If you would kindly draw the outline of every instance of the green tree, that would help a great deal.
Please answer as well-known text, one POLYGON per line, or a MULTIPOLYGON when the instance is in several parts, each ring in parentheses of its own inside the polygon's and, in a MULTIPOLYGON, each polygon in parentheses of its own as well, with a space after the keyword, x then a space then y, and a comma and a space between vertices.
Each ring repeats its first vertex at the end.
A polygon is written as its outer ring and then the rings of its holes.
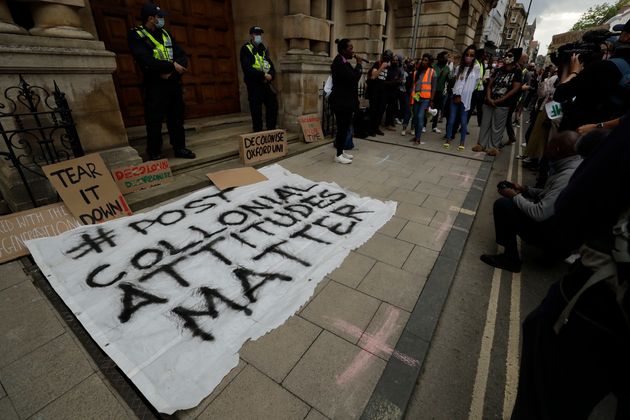
POLYGON ((581 30, 600 25, 604 23, 617 14, 619 10, 630 2, 630 0, 619 0, 616 4, 610 5, 607 3, 600 4, 589 8, 574 25, 570 30, 581 30))

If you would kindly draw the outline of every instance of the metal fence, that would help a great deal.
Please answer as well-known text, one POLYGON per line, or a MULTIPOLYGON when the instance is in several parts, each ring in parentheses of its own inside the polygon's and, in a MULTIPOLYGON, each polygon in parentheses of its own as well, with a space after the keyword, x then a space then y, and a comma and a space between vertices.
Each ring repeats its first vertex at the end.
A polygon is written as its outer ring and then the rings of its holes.
POLYGON ((0 156, 9 161, 11 166, 16 169, 34 206, 38 206, 32 190, 27 180, 26 171, 41 177, 46 177, 40 167, 81 156, 85 154, 82 148, 70 108, 64 94, 54 81, 54 89, 51 93, 42 87, 30 85, 20 76, 18 85, 9 87, 4 90, 4 97, 0 99, 0 134, 6 147, 0 149, 0 156))

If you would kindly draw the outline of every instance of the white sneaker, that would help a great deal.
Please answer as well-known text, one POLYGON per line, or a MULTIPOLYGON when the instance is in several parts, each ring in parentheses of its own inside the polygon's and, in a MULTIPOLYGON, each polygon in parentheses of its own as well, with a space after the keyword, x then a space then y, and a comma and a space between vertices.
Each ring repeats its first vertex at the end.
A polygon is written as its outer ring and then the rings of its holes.
POLYGON ((352 160, 354 156, 351 154, 345 151, 342 154, 342 156, 346 158, 347 159, 348 159, 352 160))
POLYGON ((402 120, 401 120, 397 118, 394 119, 394 120, 396 124, 402 124, 402 120))
POLYGON ((422 133, 426 133, 426 127, 423 127, 422 129, 422 133))
POLYGON ((526 146, 527 148, 527 143, 522 143, 521 146, 525 148, 526 146))
POLYGON ((410 134, 411 135, 413 135, 411 136, 415 135, 415 129, 411 129, 410 134))
POLYGON ((406 132, 404 128, 401 132, 401 136, 406 136, 406 132))
POLYGON ((343 155, 340 155, 335 157, 335 162, 342 164, 348 164, 352 163, 352 160, 347 158, 342 154, 343 155))
POLYGON ((439 128, 435 127, 437 128, 433 128, 432 131, 436 133, 442 133, 442 132, 439 128))

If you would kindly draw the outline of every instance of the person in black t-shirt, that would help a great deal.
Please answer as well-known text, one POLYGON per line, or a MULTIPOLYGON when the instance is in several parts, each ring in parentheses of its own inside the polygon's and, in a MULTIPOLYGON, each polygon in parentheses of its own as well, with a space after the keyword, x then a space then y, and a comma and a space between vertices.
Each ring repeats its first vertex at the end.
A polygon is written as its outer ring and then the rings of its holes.
POLYGON ((490 80, 486 94, 486 102, 483 107, 483 114, 478 143, 478 144, 471 149, 476 152, 485 151, 489 156, 494 156, 498 155, 510 108, 514 106, 517 99, 516 94, 520 92, 522 81, 522 70, 516 65, 522 53, 522 48, 514 48, 509 50, 504 59, 504 66, 498 69, 490 80))
POLYGON ((368 73, 368 93, 370 121, 371 125, 368 131, 368 136, 381 135, 385 134, 379 129, 386 106, 386 80, 388 80, 388 75, 390 64, 394 55, 390 50, 386 50, 382 55, 381 60, 376 61, 368 73))

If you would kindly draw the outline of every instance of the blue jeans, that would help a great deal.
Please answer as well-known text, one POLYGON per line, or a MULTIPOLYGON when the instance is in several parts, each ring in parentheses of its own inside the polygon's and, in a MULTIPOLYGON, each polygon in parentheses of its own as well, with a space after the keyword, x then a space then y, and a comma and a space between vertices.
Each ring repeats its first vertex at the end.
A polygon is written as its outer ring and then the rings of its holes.
POLYGON ((429 106, 429 99, 424 99, 419 101, 414 102, 413 107, 413 114, 415 130, 415 138, 418 142, 422 133, 422 127, 424 127, 424 123, 425 113, 429 106))
POLYGON ((450 106, 450 112, 447 126, 446 137, 448 141, 454 140, 454 135, 453 130, 455 122, 456 117, 459 110, 461 129, 460 145, 464 145, 467 131, 467 112, 465 109, 465 105, 461 102, 456 104, 451 101, 450 106))

